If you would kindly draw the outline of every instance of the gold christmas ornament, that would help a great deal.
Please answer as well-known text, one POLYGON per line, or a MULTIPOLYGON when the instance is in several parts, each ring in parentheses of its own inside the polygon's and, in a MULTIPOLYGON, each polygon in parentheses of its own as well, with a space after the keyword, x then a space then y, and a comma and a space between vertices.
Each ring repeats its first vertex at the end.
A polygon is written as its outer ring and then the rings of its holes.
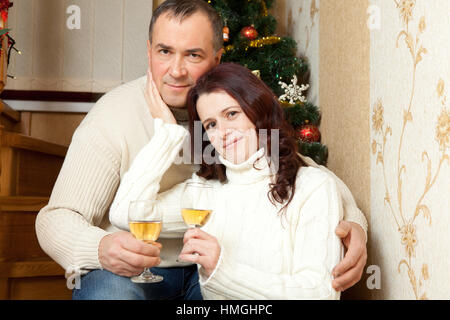
POLYGON ((229 45, 224 47, 225 52, 226 52, 230 51, 234 49, 234 46, 233 45, 229 45))
POLYGON ((281 37, 274 36, 270 36, 268 37, 264 37, 256 40, 250 41, 249 46, 250 47, 263 47, 264 45, 268 45, 275 44, 281 41, 281 37))

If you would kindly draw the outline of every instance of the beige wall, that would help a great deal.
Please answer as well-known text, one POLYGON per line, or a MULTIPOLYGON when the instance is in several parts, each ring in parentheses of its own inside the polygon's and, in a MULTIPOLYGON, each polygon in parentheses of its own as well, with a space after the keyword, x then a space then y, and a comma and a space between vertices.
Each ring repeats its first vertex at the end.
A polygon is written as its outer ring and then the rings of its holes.
POLYGON ((15 0, 14 5, 9 11, 8 27, 11 28, 11 35, 17 42, 16 47, 22 51, 23 55, 12 54, 8 72, 18 79, 8 79, 6 89, 31 90, 81 91, 104 92, 122 83, 144 75, 147 67, 146 48, 147 32, 153 6, 153 0, 20 0, 15 0), (65 12, 71 4, 79 7, 80 29, 69 29, 66 24, 73 14, 65 12))
MULTIPOLYGON (((321 125, 322 141, 329 149, 328 167, 346 183, 352 192, 360 209, 370 218, 370 128, 369 124, 370 114, 369 104, 370 100, 370 86, 369 67, 370 59, 369 32, 366 26, 366 10, 368 6, 368 0, 355 1, 351 0, 320 0, 320 12, 319 37, 320 41, 319 92, 322 117, 321 125)), ((343 294, 343 298, 367 296, 367 291, 364 274, 359 284, 343 294)))

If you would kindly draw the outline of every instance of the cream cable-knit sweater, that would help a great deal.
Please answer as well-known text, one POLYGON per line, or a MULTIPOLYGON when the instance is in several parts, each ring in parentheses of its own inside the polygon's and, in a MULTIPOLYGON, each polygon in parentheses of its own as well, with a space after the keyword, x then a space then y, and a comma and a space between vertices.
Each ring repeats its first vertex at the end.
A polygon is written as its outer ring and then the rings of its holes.
MULTIPOLYGON (((226 167, 227 181, 224 185, 218 181, 209 181, 215 188, 214 213, 203 229, 217 238, 222 249, 217 266, 209 277, 205 276, 201 267, 199 271, 202 294, 205 299, 339 299, 339 293, 333 289, 331 271, 341 258, 343 250, 341 241, 335 234, 335 229, 343 215, 341 200, 334 178, 317 168, 303 167, 298 171, 295 194, 284 216, 277 214, 281 206, 274 206, 267 197, 271 180, 271 172, 266 158, 262 157, 254 166, 254 162, 264 154, 264 149, 260 149, 245 162, 237 165, 218 157, 226 167)), ((110 210, 110 219, 112 224, 129 231, 127 215, 130 200, 157 199, 157 210, 163 213, 163 226, 162 237, 186 230, 181 215, 180 201, 184 183, 178 184, 171 189, 158 195, 159 183, 163 175, 175 158, 187 133, 181 126, 163 123, 161 119, 155 119, 155 135, 136 157, 130 169, 125 175, 110 210)), ((200 193, 192 196, 194 201, 205 196, 200 193)), ((191 180, 205 180, 194 174, 191 180)))
MULTIPOLYGON (((39 213, 36 220, 36 230, 39 243, 45 252, 69 273, 77 271, 83 274, 91 270, 103 268, 98 260, 98 244, 105 235, 120 230, 111 225, 107 214, 120 182, 138 153, 152 139, 154 122, 149 112, 144 96, 146 76, 126 83, 104 95, 89 112, 75 132, 63 165, 53 190, 49 203, 39 213)), ((367 222, 364 216, 358 209, 350 192, 342 182, 337 179, 339 190, 343 196, 344 219, 358 223, 367 231, 367 222)), ((176 184, 189 178, 196 169, 192 165, 171 165, 161 180, 160 192, 167 190, 176 184)), ((182 238, 165 238, 160 240, 164 247, 161 256, 161 267, 184 265, 175 261, 182 247, 182 238)), ((175 115, 180 124, 187 126, 187 122, 180 122, 182 117, 175 115)), ((306 160, 317 166, 313 161, 306 157, 306 160)), ((183 120, 188 120, 185 115, 183 120)))

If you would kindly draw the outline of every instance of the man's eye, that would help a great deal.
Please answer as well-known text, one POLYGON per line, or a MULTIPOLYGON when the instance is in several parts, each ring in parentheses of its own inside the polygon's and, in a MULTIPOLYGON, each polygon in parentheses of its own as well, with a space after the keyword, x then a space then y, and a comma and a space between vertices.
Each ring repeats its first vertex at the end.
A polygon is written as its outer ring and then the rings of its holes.
POLYGON ((196 61, 201 59, 203 57, 200 55, 195 53, 191 53, 190 52, 189 57, 191 60, 195 60, 196 61))
POLYGON ((165 49, 161 49, 159 52, 163 54, 164 55, 165 55, 169 54, 169 50, 165 49))

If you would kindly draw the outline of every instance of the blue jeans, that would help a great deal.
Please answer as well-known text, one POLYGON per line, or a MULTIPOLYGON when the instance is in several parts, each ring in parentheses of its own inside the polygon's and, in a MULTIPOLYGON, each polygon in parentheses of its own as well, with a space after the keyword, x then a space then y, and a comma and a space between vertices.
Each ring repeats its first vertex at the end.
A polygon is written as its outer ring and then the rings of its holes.
POLYGON ((74 289, 72 295, 72 300, 202 300, 202 297, 198 280, 198 274, 196 265, 184 267, 161 268, 155 267, 150 269, 152 273, 163 276, 164 280, 158 283, 144 284, 137 284, 132 282, 130 278, 117 275, 105 270, 94 270, 81 277, 80 289, 74 289))

